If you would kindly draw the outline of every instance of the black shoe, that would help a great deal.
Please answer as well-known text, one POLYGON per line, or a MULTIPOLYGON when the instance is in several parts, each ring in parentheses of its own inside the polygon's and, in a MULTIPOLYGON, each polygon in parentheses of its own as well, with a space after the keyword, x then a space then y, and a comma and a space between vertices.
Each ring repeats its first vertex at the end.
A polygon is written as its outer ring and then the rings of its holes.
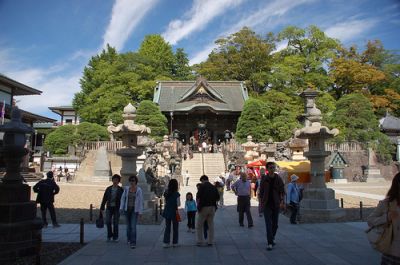
POLYGON ((208 243, 207 245, 208 247, 212 247, 214 245, 212 243, 208 243))
POLYGON ((244 227, 244 224, 240 224, 240 227, 244 227))
POLYGON ((247 228, 251 228, 255 225, 252 224, 247 226, 249 227, 247 228))
POLYGON ((55 224, 53 224, 53 228, 57 228, 61 226, 57 223, 55 224))

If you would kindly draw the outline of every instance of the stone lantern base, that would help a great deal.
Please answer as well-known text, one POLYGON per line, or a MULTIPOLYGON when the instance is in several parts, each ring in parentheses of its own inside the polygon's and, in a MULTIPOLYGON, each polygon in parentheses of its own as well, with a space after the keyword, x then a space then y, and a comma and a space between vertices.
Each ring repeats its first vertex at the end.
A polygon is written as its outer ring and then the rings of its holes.
POLYGON ((333 189, 325 188, 311 188, 304 190, 304 196, 301 202, 301 207, 300 212, 301 218, 301 222, 309 223, 320 222, 333 222, 341 220, 345 215, 345 210, 339 207, 339 201, 335 197, 335 193, 333 189))
POLYGON ((41 242, 41 235, 42 223, 41 219, 36 218, 36 202, 30 200, 30 194, 31 190, 29 186, 25 184, 8 184, 1 183, 0 188, 0 263, 7 261, 14 261, 19 257, 34 255, 39 253, 41 242))

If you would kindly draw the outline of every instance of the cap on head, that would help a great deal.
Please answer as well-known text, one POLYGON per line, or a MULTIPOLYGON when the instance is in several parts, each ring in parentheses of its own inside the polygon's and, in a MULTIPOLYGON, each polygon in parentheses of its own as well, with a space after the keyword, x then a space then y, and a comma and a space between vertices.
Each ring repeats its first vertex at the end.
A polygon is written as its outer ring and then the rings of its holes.
POLYGON ((291 182, 297 181, 299 178, 297 175, 293 174, 294 175, 291 175, 290 179, 291 177, 291 182))

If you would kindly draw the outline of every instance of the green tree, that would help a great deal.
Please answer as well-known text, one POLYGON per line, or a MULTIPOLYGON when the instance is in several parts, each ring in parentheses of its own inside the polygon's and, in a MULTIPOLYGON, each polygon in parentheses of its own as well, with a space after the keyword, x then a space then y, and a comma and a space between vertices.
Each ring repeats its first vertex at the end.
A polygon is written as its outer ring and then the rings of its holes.
POLYGON ((189 60, 186 53, 185 53, 183 48, 179 48, 176 50, 175 57, 175 62, 173 70, 173 78, 179 80, 189 80, 194 79, 191 68, 189 65, 189 60))
POLYGON ((70 145, 74 146, 80 144, 86 141, 108 140, 109 136, 107 131, 104 127, 93 123, 83 122, 78 125, 64 125, 59 127, 52 132, 46 137, 45 142, 45 149, 55 154, 66 154, 70 145))
POLYGON ((212 51, 207 60, 207 61, 195 66, 196 72, 210 80, 231 80, 246 81, 246 86, 252 91, 256 93, 263 92, 268 82, 268 77, 270 70, 271 53, 274 48, 273 41, 270 34, 264 39, 246 26, 238 32, 231 35, 226 38, 220 39, 216 41, 218 47, 212 51))
POLYGON ((349 140, 347 141, 355 140, 365 144, 366 145, 373 144, 377 152, 378 157, 383 161, 391 156, 390 151, 391 153, 392 148, 386 136, 379 131, 378 121, 373 111, 372 105, 367 97, 359 93, 354 93, 343 96, 337 103, 336 110, 333 112, 331 121, 334 126, 340 130, 337 140, 349 140))
POLYGON ((282 92, 274 90, 270 90, 261 96, 260 99, 264 101, 267 105, 269 110, 268 115, 265 117, 270 121, 270 125, 268 129, 268 135, 272 137, 274 141, 283 141, 289 139, 293 135, 293 131, 297 128, 300 128, 301 126, 298 120, 299 116, 303 113, 303 103, 300 97, 292 94, 288 95, 282 92))
POLYGON ((164 135, 168 135, 167 121, 166 117, 162 114, 159 108, 156 104, 149 100, 143 100, 140 104, 137 110, 137 115, 135 123, 139 124, 143 124, 150 128, 151 132, 150 136, 154 138, 158 142, 162 141, 164 135))
POLYGON ((175 63, 175 57, 173 53, 171 45, 166 42, 161 35, 154 34, 156 35, 147 35, 143 41, 138 51, 139 55, 140 55, 148 59, 150 63, 158 74, 168 76, 172 76, 175 63))
POLYGON ((237 124, 236 133, 235 137, 241 142, 245 142, 248 135, 251 135, 255 141, 266 141, 271 137, 268 134, 270 125, 270 121, 266 118, 269 114, 269 110, 267 104, 260 100, 251 98, 246 101, 244 105, 243 110, 237 124))
POLYGON ((73 105, 82 119, 89 122, 94 122, 100 124, 104 124, 111 119, 117 117, 118 121, 114 119, 114 123, 120 121, 121 110, 131 101, 138 101, 151 98, 156 83, 155 81, 158 77, 152 66, 148 64, 148 60, 137 53, 129 52, 125 54, 117 54, 114 49, 108 46, 100 55, 92 57, 84 71, 81 81, 81 91, 75 94, 73 105))
POLYGON ((53 153, 54 154, 66 154, 68 150, 68 146, 75 143, 77 140, 76 130, 76 126, 72 125, 65 125, 59 127, 55 130, 46 136, 45 141, 45 149, 53 153))
POLYGON ((320 29, 315 26, 311 26, 306 29, 297 28, 293 26, 289 26, 279 33, 277 40, 281 42, 287 42, 287 47, 274 54, 274 63, 272 67, 272 75, 270 85, 273 88, 280 91, 300 92, 309 87, 324 91, 329 89, 332 84, 332 80, 329 76, 325 67, 336 55, 339 44, 336 40, 328 37, 320 29))

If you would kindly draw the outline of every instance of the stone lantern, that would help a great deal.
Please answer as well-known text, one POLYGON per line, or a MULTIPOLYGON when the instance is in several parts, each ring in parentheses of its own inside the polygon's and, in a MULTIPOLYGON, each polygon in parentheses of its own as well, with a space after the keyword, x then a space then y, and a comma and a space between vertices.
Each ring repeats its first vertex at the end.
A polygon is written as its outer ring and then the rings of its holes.
POLYGON ((252 136, 248 135, 250 136, 247 136, 247 142, 241 145, 244 147, 244 148, 246 152, 244 159, 247 161, 252 161, 257 158, 259 157, 259 153, 256 151, 258 147, 258 144, 254 143, 252 140, 252 136))
POLYGON ((292 160, 295 161, 299 161, 306 160, 306 158, 304 156, 304 150, 307 146, 307 140, 303 139, 296 138, 292 138, 289 143, 289 147, 291 151, 292 160))
POLYGON ((136 163, 137 157, 143 154, 144 150, 144 146, 138 146, 138 136, 145 136, 151 133, 151 129, 143 125, 134 124, 134 120, 136 116, 136 109, 130 102, 124 109, 123 113, 124 123, 116 126, 110 125, 107 129, 116 136, 121 137, 122 141, 122 148, 117 150, 117 155, 121 156, 122 162, 121 174, 122 180, 122 185, 127 185, 129 176, 133 174, 137 174, 136 163))
POLYGON ((0 126, 0 131, 4 132, 3 143, 0 152, 6 164, 6 173, 0 184, 0 207, 1 211, 0 218, 0 263, 7 261, 14 261, 18 257, 38 254, 41 242, 41 237, 42 221, 36 217, 36 202, 30 200, 31 194, 31 189, 29 185, 23 183, 23 178, 20 174, 21 170, 20 166, 24 156, 29 152, 25 147, 26 141, 26 134, 32 134, 34 130, 21 122, 21 111, 15 106, 12 111, 10 122, 0 126))
POLYGON ((311 182, 308 187, 304 192, 304 197, 301 203, 301 217, 303 221, 317 222, 320 221, 336 221, 343 217, 345 213, 339 206, 339 202, 335 198, 335 193, 333 189, 327 189, 325 181, 325 158, 331 153, 325 150, 325 141, 329 138, 336 136, 339 132, 338 129, 331 129, 321 125, 321 111, 316 108, 314 103, 313 109, 310 109, 307 117, 310 123, 310 125, 296 131, 294 136, 303 139, 308 139, 309 150, 303 154, 310 160, 310 170, 311 182))

